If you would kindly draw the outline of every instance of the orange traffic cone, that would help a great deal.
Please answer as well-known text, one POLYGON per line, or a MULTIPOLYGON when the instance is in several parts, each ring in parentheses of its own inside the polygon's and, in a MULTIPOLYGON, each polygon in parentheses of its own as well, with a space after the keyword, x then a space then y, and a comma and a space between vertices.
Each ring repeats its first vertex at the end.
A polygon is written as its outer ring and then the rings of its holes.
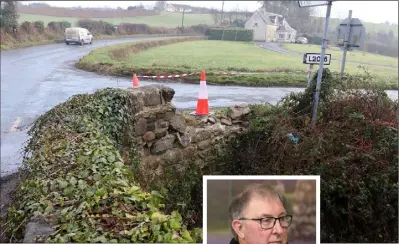
POLYGON ((134 88, 138 88, 139 86, 139 82, 137 77, 135 73, 132 79, 133 87, 134 88))
POLYGON ((195 110, 195 115, 200 115, 204 116, 205 115, 209 115, 208 93, 207 90, 206 82, 206 78, 205 71, 202 71, 201 73, 200 84, 200 89, 198 98, 197 103, 196 112, 195 110))

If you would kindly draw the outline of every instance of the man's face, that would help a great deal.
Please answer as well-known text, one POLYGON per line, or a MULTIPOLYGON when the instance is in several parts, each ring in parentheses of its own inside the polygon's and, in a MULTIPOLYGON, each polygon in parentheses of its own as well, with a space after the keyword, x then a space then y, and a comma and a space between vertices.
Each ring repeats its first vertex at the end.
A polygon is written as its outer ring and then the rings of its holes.
MULTIPOLYGON (((281 227, 280 222, 277 220, 273 228, 269 229, 262 229, 259 221, 247 220, 242 221, 243 226, 242 227, 243 237, 240 243, 251 244, 266 244, 270 243, 281 244, 287 244, 288 228, 281 227)), ((278 217, 286 215, 285 209, 281 202, 278 198, 269 198, 253 197, 246 208, 244 209, 242 217, 252 219, 256 219, 266 217, 278 217)))

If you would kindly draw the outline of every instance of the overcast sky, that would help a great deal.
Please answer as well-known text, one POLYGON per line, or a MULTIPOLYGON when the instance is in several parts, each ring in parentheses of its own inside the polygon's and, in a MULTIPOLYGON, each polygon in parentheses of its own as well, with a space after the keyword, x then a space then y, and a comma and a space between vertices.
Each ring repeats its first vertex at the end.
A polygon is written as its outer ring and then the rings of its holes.
MULTIPOLYGON (((398 0, 394 1, 334 1, 332 7, 331 16, 335 18, 337 17, 342 19, 347 17, 349 9, 353 11, 352 17, 359 18, 364 21, 368 22, 381 23, 386 21, 397 24, 398 22, 398 0)), ((66 7, 103 7, 107 6, 113 8, 121 7, 125 9, 129 6, 132 6, 140 4, 153 6, 156 1, 29 1, 31 2, 24 1, 25 4, 32 2, 45 2, 53 6, 66 7)), ((260 3, 256 1, 225 1, 224 8, 227 11, 239 8, 239 9, 253 11, 260 7, 260 3)), ((186 4, 194 6, 222 9, 222 1, 166 1, 172 3, 186 4)), ((326 7, 317 7, 321 16, 325 16, 326 7)))

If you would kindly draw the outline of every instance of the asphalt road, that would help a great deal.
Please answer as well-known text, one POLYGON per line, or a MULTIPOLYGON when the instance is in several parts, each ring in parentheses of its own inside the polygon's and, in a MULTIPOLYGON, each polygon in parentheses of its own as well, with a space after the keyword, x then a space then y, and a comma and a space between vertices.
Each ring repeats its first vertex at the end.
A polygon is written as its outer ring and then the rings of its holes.
MULTIPOLYGON (((22 161, 22 149, 25 142, 28 138, 26 132, 35 119, 56 105, 65 101, 73 95, 81 93, 92 93, 101 88, 112 87, 126 88, 131 86, 130 79, 120 79, 102 76, 76 69, 73 64, 93 49, 113 44, 156 38, 154 37, 141 37, 117 40, 97 40, 91 45, 86 45, 82 47, 75 45, 55 44, 5 51, 1 51, 1 177, 16 172, 22 161)), ((211 107, 220 107, 228 105, 243 103, 268 102, 273 104, 289 92, 304 90, 300 88, 257 88, 208 86, 209 102, 211 107)), ((171 87, 176 91, 173 101, 177 108, 186 109, 195 108, 199 89, 199 85, 172 83, 165 81, 161 83, 171 87)), ((140 80, 141 86, 153 84, 156 82, 140 80)), ((390 95, 397 99, 397 91, 389 91, 390 95)))

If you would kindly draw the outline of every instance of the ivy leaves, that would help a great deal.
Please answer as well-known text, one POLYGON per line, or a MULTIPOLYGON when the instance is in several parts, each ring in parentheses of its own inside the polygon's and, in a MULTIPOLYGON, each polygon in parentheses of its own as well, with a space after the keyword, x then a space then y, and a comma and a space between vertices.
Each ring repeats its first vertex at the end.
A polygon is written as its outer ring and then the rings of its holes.
POLYGON ((157 191, 145 192, 134 181, 119 152, 119 147, 122 140, 124 123, 130 115, 126 111, 127 90, 118 89, 103 89, 91 95, 77 95, 66 102, 55 107, 40 117, 30 131, 32 138, 25 149, 24 167, 28 168, 30 173, 17 192, 17 200, 9 211, 7 231, 11 235, 16 235, 22 240, 24 220, 36 215, 41 215, 55 220, 54 233, 47 238, 46 242, 193 242, 202 242, 202 236, 197 229, 189 231, 183 223, 181 215, 176 211, 168 215, 163 212, 164 204, 164 196, 157 191))

